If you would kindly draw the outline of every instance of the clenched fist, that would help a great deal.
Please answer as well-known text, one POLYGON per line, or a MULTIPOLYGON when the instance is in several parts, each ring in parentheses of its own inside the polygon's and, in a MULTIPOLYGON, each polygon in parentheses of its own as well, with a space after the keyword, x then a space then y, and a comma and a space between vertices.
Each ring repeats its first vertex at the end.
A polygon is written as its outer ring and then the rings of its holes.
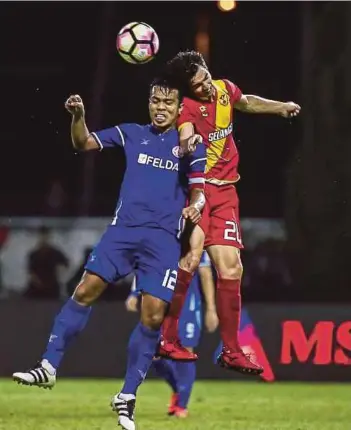
POLYGON ((85 112, 84 107, 83 101, 79 95, 71 95, 67 100, 65 103, 65 107, 69 113, 73 114, 71 115, 83 116, 85 112))
POLYGON ((182 215, 184 219, 189 219, 192 223, 197 224, 201 219, 201 213, 199 209, 198 209, 194 206, 190 206, 185 208, 184 208, 182 212, 182 215))
POLYGON ((126 309, 130 312, 138 312, 138 299, 136 296, 132 295, 130 295, 127 299, 125 303, 126 309))
POLYGON ((301 107, 297 104, 293 102, 288 102, 283 104, 282 109, 280 113, 280 115, 284 117, 285 118, 289 118, 297 116, 300 112, 301 111, 301 107))
POLYGON ((190 154, 196 151, 196 149, 197 145, 202 143, 203 139, 201 135, 195 134, 194 135, 190 137, 187 139, 180 141, 181 154, 182 156, 190 154))

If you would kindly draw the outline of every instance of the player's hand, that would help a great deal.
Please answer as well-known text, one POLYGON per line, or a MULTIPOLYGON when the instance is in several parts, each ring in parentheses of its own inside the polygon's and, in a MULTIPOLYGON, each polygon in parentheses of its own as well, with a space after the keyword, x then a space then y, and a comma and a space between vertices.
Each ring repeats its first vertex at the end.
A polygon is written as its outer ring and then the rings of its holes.
POLYGON ((130 296, 129 296, 125 302, 125 304, 127 311, 132 312, 138 312, 138 299, 136 296, 132 295, 130 296))
POLYGON ((71 95, 67 100, 65 103, 65 107, 69 113, 73 114, 71 115, 83 116, 85 112, 83 101, 79 95, 71 95))
POLYGON ((203 140, 202 136, 198 134, 193 135, 187 139, 183 140, 180 141, 180 152, 182 156, 190 154, 195 152, 196 150, 197 145, 202 143, 204 141, 203 140))
POLYGON ((201 135, 197 134, 192 135, 187 141, 188 149, 189 153, 192 153, 196 151, 197 145, 203 143, 203 139, 201 135))
POLYGON ((194 206, 190 206, 185 208, 184 208, 182 212, 182 215, 185 220, 190 220, 192 223, 197 224, 201 219, 201 213, 199 209, 198 209, 194 206))
POLYGON ((216 310, 214 309, 208 309, 210 310, 206 310, 204 319, 205 325, 206 328, 209 333, 213 333, 217 328, 219 323, 219 321, 216 310))
POLYGON ((301 107, 297 104, 293 102, 286 102, 288 103, 283 103, 282 109, 280 115, 286 118, 296 117, 300 112, 301 111, 301 107))

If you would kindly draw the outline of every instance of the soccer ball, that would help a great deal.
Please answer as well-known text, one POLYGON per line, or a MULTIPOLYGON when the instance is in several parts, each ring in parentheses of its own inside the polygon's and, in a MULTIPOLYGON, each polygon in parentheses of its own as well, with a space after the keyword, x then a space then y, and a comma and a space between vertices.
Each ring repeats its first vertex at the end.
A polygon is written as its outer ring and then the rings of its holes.
POLYGON ((159 50, 159 39, 154 29, 146 23, 138 22, 132 22, 123 27, 118 34, 116 42, 117 50, 123 59, 129 63, 136 64, 144 64, 152 60, 159 50))

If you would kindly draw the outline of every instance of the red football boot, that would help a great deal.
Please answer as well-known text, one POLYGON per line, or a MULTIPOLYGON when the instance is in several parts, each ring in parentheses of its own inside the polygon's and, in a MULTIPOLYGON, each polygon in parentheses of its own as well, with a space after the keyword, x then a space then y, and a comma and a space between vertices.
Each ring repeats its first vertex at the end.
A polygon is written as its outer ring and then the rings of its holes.
POLYGON ((259 375, 265 370, 259 365, 254 362, 252 354, 246 354, 242 351, 236 352, 232 352, 224 347, 217 359, 217 363, 222 367, 242 373, 242 374, 259 375))
POLYGON ((176 407, 175 410, 175 411, 174 415, 178 418, 187 418, 188 416, 188 410, 180 407, 176 407))
POLYGON ((178 393, 173 393, 171 397, 170 403, 168 406, 168 415, 173 415, 176 413, 179 396, 178 393))
POLYGON ((189 351, 184 347, 181 344, 179 340, 167 341, 162 336, 158 349, 157 356, 167 359, 170 359, 176 361, 180 361, 187 362, 196 361, 198 358, 197 354, 189 351))

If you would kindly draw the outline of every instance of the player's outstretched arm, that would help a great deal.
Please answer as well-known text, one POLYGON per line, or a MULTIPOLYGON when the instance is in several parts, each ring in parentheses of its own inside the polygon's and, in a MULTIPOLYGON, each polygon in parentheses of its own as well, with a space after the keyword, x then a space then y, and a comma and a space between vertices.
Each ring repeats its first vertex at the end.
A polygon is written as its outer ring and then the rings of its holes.
POLYGON ((271 100, 267 99, 254 95, 242 95, 239 101, 233 106, 240 111, 248 113, 270 114, 274 114, 279 115, 283 117, 288 118, 296 116, 300 113, 301 107, 297 104, 293 102, 284 102, 271 100))
POLYGON ((73 146, 76 150, 80 151, 84 151, 95 150, 100 149, 100 147, 94 138, 90 134, 85 121, 85 111, 83 101, 79 95, 72 95, 66 100, 65 107, 72 116, 71 127, 71 135, 73 146))

